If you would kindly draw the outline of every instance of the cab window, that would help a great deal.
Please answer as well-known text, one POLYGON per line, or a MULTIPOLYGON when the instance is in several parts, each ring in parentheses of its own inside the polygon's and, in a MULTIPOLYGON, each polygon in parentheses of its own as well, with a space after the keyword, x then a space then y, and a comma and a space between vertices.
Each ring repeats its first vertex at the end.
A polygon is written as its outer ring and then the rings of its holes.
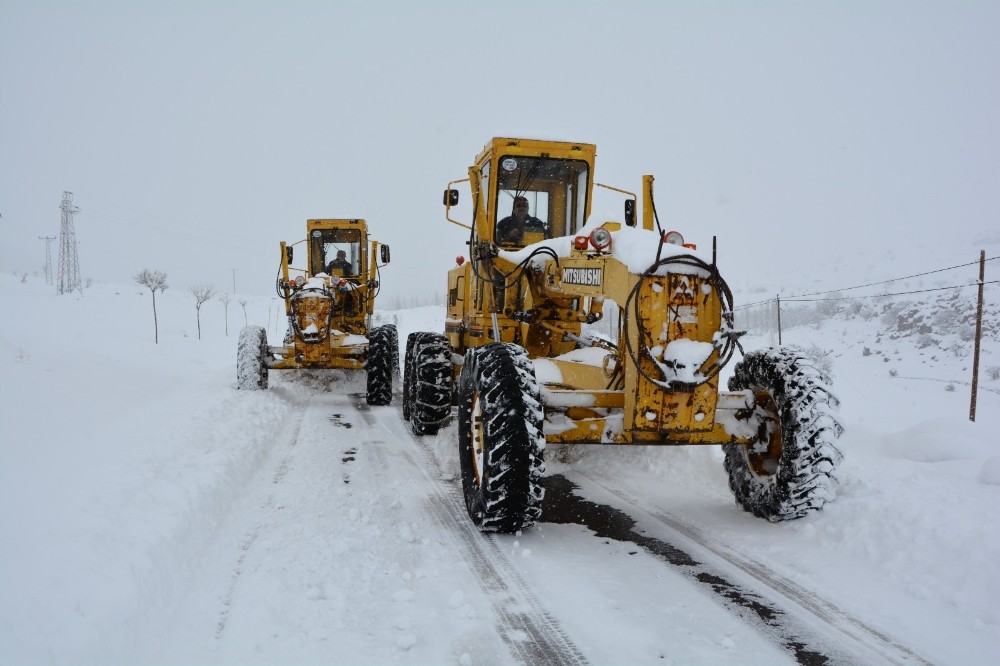
POLYGON ((361 245, 361 232, 357 229, 317 229, 312 232, 310 252, 312 259, 311 271, 313 275, 322 272, 338 277, 358 277, 363 271, 363 249, 361 245))
POLYGON ((544 239, 574 234, 583 225, 587 202, 589 170, 584 161, 520 156, 503 156, 498 160, 497 179, 497 198, 494 205, 496 224, 494 237, 497 243, 503 245, 523 246, 544 239), (520 206, 521 216, 516 215, 515 204, 520 206), (522 208, 526 201, 527 209, 522 208))

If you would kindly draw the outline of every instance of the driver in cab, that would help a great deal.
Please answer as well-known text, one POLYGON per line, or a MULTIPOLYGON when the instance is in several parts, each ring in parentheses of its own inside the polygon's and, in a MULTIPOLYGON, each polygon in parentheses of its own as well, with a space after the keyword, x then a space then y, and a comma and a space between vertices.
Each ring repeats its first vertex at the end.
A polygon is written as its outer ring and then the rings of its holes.
POLYGON ((527 231, 544 233, 544 223, 538 218, 529 215, 529 206, 527 198, 523 196, 515 196, 513 203, 512 214, 499 221, 497 225, 497 234, 496 241, 500 243, 523 244, 524 233, 527 231))
POLYGON ((346 257, 346 253, 343 249, 336 252, 336 258, 331 261, 327 267, 327 273, 331 275, 336 275, 344 277, 348 277, 353 276, 353 270, 351 264, 346 257))

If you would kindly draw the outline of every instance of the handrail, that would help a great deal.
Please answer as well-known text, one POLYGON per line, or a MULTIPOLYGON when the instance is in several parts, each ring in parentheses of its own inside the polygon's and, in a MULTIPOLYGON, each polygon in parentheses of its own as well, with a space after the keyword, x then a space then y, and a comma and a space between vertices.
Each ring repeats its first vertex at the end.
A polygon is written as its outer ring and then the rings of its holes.
MULTIPOLYGON (((450 201, 450 197, 446 197, 445 203, 446 209, 446 220, 452 223, 467 229, 472 230, 472 227, 459 221, 455 220, 450 217, 450 210, 451 206, 450 201)), ((470 178, 459 179, 448 183, 446 191, 450 191, 452 189, 452 185, 463 182, 469 182, 470 178)))

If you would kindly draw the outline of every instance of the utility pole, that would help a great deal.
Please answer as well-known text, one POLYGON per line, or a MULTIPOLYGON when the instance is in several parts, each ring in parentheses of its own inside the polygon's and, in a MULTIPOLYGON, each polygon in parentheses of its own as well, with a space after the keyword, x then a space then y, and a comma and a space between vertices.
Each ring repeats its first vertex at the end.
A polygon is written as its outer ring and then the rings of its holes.
POLYGON ((59 265, 59 280, 57 288, 58 294, 70 293, 75 289, 79 289, 82 295, 82 286, 80 275, 77 246, 73 221, 73 215, 79 212, 79 208, 72 204, 72 192, 64 191, 61 206, 60 252, 59 265))
POLYGON ((976 324, 976 331, 971 392, 970 415, 970 421, 975 422, 977 401, 978 379, 978 374, 980 358, 980 345, 982 334, 983 297, 985 273, 985 250, 981 250, 979 270, 977 315, 976 324))
POLYGON ((236 273, 237 269, 232 267, 231 272, 232 270, 233 286, 233 293, 237 292, 236 291, 236 273))
POLYGON ((46 252, 45 275, 46 284, 49 285, 53 284, 52 273, 51 241, 56 240, 56 237, 37 237, 40 239, 46 241, 46 252))
POLYGON ((776 297, 777 324, 778 328, 778 341, 779 347, 782 343, 781 318, 780 293, 776 297))

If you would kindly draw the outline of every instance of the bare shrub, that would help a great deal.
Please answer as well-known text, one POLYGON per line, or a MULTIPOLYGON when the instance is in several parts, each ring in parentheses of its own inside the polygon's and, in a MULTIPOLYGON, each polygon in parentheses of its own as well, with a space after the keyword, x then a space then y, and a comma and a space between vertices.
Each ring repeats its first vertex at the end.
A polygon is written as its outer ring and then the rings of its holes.
POLYGON ((225 333, 228 338, 228 308, 231 301, 231 296, 227 293, 223 293, 218 297, 224 306, 225 318, 225 333))
POLYGON ((215 295, 215 289, 211 286, 203 284, 198 284, 190 287, 189 290, 195 300, 198 336, 199 341, 201 339, 200 316, 200 312, 201 306, 215 295))
POLYGON ((167 276, 166 272, 144 269, 134 276, 136 283, 149 289, 152 294, 152 300, 154 319, 154 340, 158 345, 158 324, 156 308, 155 295, 157 291, 164 291, 168 286, 166 282, 167 276))

